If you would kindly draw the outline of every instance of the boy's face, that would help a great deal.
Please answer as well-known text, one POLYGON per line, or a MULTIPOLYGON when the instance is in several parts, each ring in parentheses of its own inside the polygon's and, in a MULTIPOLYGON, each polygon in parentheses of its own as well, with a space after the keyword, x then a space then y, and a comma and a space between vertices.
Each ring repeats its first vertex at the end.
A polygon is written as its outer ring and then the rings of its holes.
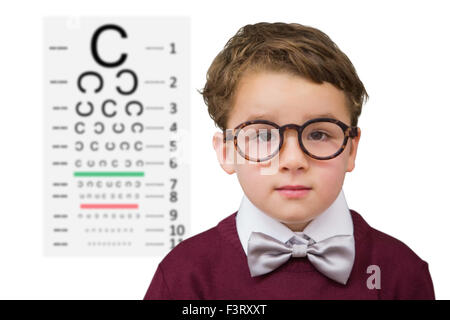
MULTIPOLYGON (((348 140, 345 150, 335 158, 328 160, 316 160, 305 154, 300 148, 296 131, 288 128, 284 134, 284 143, 278 154, 272 159, 262 162, 253 162, 245 160, 236 152, 232 141, 223 144, 223 134, 218 132, 214 135, 213 144, 222 167, 229 174, 236 173, 243 190, 250 201, 261 210, 284 224, 294 231, 302 231, 308 223, 330 206, 341 190, 346 172, 353 171, 360 134, 358 127, 358 136, 348 140), (311 188, 305 195, 298 197, 288 197, 275 189, 287 185, 301 185, 311 188), (262 170, 276 162, 276 167, 272 174, 261 174, 262 170)), ((311 119, 327 114, 331 117, 350 125, 350 116, 346 107, 345 93, 326 82, 319 85, 303 78, 285 73, 260 72, 246 74, 241 80, 238 86, 233 107, 228 120, 227 129, 232 129, 244 121, 258 119, 270 120, 280 125, 292 123, 300 125, 311 119)))

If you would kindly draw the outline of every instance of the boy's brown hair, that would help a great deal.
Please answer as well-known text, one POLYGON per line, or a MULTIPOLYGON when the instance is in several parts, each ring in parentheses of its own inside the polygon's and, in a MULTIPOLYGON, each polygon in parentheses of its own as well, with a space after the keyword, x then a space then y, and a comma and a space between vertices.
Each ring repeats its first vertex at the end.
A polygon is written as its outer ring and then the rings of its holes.
POLYGON ((272 23, 262 22, 242 27, 227 43, 223 50, 216 56, 208 70, 206 84, 201 93, 208 108, 209 115, 220 129, 225 130, 230 112, 233 106, 233 99, 239 81, 245 72, 271 71, 282 72, 303 77, 319 84, 325 81, 330 83, 345 93, 352 126, 356 126, 364 102, 369 98, 363 84, 360 80, 353 65, 349 59, 326 34, 315 28, 295 23, 288 24, 280 22, 272 23))

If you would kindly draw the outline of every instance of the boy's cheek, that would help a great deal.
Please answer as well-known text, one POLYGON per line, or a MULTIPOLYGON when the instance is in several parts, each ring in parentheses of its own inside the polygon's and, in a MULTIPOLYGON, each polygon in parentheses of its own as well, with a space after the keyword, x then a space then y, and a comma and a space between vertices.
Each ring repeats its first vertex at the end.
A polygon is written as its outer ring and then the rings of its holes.
POLYGON ((236 171, 252 180, 254 182, 259 182, 266 183, 269 179, 273 179, 269 176, 273 176, 277 174, 279 169, 274 163, 268 162, 255 162, 249 161, 244 159, 245 163, 241 164, 237 163, 236 166, 236 171))
POLYGON ((248 163, 249 164, 236 165, 236 172, 240 181, 242 185, 244 185, 249 188, 259 189, 269 184, 269 179, 260 173, 261 168, 258 164, 248 163))
POLYGON ((332 192, 341 189, 344 181, 345 175, 345 171, 340 168, 334 168, 334 170, 327 170, 322 172, 315 177, 314 178, 313 184, 319 185, 321 189, 327 192, 332 192))

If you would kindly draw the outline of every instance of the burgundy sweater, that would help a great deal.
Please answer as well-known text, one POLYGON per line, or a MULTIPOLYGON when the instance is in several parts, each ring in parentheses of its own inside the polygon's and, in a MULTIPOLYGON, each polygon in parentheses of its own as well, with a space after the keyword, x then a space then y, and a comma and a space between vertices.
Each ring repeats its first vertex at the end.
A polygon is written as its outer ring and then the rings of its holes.
POLYGON ((396 239, 369 226, 365 220, 355 210, 350 210, 354 226, 355 248, 355 261, 347 284, 343 285, 328 278, 317 271, 307 258, 291 258, 284 264, 270 273, 252 278, 249 271, 246 254, 243 249, 237 233, 235 216, 237 211, 219 222, 217 226, 185 240, 172 249, 159 264, 144 298, 145 299, 160 300, 176 299, 180 300, 193 299, 262 300, 291 299, 435 299, 433 284, 428 268, 428 264, 416 255, 407 245, 396 239), (380 288, 368 285, 367 282, 374 284, 374 272, 370 265, 375 265, 379 267, 380 288))

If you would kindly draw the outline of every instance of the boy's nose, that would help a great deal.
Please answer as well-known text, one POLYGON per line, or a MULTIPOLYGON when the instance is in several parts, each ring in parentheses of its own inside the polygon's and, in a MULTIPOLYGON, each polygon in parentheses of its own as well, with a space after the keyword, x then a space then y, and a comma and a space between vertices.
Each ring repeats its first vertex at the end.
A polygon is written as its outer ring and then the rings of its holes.
POLYGON ((308 167, 308 162, 307 155, 303 152, 300 146, 298 138, 298 132, 293 129, 286 129, 284 133, 284 140, 283 145, 280 151, 279 165, 281 169, 287 169, 294 170, 308 167))

